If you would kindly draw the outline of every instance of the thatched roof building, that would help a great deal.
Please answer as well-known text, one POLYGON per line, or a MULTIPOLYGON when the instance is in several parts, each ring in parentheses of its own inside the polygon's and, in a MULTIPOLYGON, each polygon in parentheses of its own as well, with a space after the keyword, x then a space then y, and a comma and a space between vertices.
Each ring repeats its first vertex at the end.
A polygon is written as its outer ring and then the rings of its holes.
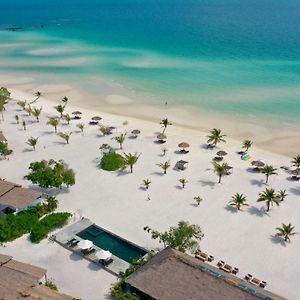
POLYGON ((50 289, 44 285, 38 285, 39 280, 40 280, 45 276, 47 271, 45 269, 21 262, 15 260, 10 256, 0 254, 0 299, 10 300, 17 299, 22 299, 24 298, 34 300, 32 299, 63 300, 71 300, 72 297, 59 293, 50 289))
POLYGON ((43 194, 39 192, 26 188, 24 188, 20 185, 3 180, 0 180, 0 206, 7 206, 12 207, 18 209, 23 209, 29 206, 40 198, 41 198, 43 194))
POLYGON ((272 294, 260 288, 251 285, 234 276, 228 274, 210 265, 201 262, 193 257, 170 248, 166 248, 154 256, 151 260, 128 277, 126 281, 132 291, 140 295, 142 299, 153 300, 205 300, 209 299, 232 300, 279 299, 283 299, 272 294), (252 294, 247 292, 247 288, 251 289, 252 294))

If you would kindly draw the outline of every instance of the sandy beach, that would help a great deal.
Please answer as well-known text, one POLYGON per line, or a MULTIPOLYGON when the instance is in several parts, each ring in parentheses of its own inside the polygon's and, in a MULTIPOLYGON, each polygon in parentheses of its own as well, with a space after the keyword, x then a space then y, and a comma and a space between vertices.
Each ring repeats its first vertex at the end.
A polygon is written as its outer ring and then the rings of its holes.
MULTIPOLYGON (((300 227, 299 214, 300 205, 299 201, 300 191, 299 183, 288 180, 289 176, 280 166, 290 166, 291 156, 274 153, 295 154, 299 141, 294 140, 297 134, 282 130, 281 137, 277 137, 267 130, 258 133, 258 127, 252 124, 245 124, 245 131, 241 126, 231 123, 234 135, 224 130, 228 134, 227 143, 213 150, 208 150, 205 146, 207 132, 194 128, 179 126, 184 118, 193 118, 187 112, 169 107, 151 108, 152 117, 142 119, 129 117, 130 104, 127 95, 112 94, 108 100, 114 104, 119 114, 113 114, 92 106, 88 109, 87 104, 79 105, 81 95, 65 84, 47 86, 43 83, 34 86, 31 78, 7 78, 2 84, 12 89, 12 98, 4 114, 5 120, 0 126, 14 152, 10 159, 0 161, 0 177, 27 186, 31 184, 22 177, 28 173, 28 167, 31 162, 44 159, 64 159, 76 173, 76 183, 68 192, 58 194, 59 211, 66 211, 89 218, 97 224, 143 247, 150 249, 162 247, 142 230, 145 225, 164 231, 182 219, 200 225, 205 235, 201 243, 201 248, 215 257, 217 262, 220 258, 240 268, 240 276, 251 273, 268 282, 267 289, 289 299, 298 299, 300 270, 297 261, 300 239, 298 235, 294 236, 290 244, 285 244, 275 236, 275 228, 284 223, 292 223, 298 232, 300 227), (133 173, 105 172, 98 167, 101 155, 99 145, 107 143, 118 149, 116 142, 111 140, 112 136, 102 137, 97 126, 88 126, 88 122, 93 115, 100 115, 104 125, 117 127, 113 136, 122 133, 129 133, 137 127, 142 132, 137 139, 126 138, 123 152, 142 153, 133 173), (268 187, 272 187, 277 190, 286 189, 289 196, 277 207, 273 207, 267 214, 263 204, 256 202, 259 193, 266 188, 264 174, 252 173, 250 161, 261 159, 279 169, 278 176, 271 176, 268 187), (57 131, 72 132, 70 144, 66 145, 54 132, 53 128, 46 124, 49 117, 58 115, 54 108, 54 100, 61 100, 63 96, 68 96, 70 100, 66 108, 67 114, 78 109, 82 111, 82 121, 86 126, 83 135, 76 127, 77 121, 72 120, 68 126, 63 120, 57 131), (233 167, 233 173, 218 184, 218 177, 213 173, 211 161, 219 148, 229 153, 224 159, 233 167), (40 89, 46 94, 33 105, 44 108, 39 123, 22 111, 16 103, 18 99, 31 101, 35 98, 32 93, 40 89), (162 146, 154 143, 156 135, 161 129, 158 121, 166 116, 175 124, 167 128, 166 156, 162 157, 162 146), (249 206, 238 212, 228 207, 227 203, 236 192, 242 193, 247 196, 249 206), (237 153, 241 148, 241 141, 246 138, 253 139, 254 145, 250 150, 251 160, 243 162, 237 153), (186 159, 189 163, 186 171, 178 172, 172 168, 179 159, 186 159), (184 141, 190 144, 190 151, 187 155, 178 154, 177 144, 184 141), (32 151, 26 143, 29 136, 39 137, 36 151, 32 151), (169 160, 172 166, 164 176, 157 164, 169 160), (13 117, 17 114, 27 122, 27 131, 23 130, 21 125, 17 125, 13 117), (140 188, 142 180, 147 178, 151 179, 152 183, 148 193, 140 188), (183 177, 189 182, 184 190, 180 188, 178 180, 183 177), (199 207, 195 206, 194 197, 199 195, 204 199, 199 207), (286 148, 283 153, 282 139, 286 148), (262 139, 268 132, 268 139, 262 139), (129 123, 123 126, 125 120, 129 123)), ((102 270, 91 270, 86 261, 74 261, 69 252, 57 245, 44 241, 38 245, 33 245, 24 237, 1 248, 0 252, 13 255, 16 259, 35 264, 48 269, 49 276, 53 278, 61 291, 87 300, 106 299, 109 286, 117 278, 102 270)), ((222 124, 216 123, 215 128, 222 124)), ((145 116, 141 113, 138 117, 145 116)))

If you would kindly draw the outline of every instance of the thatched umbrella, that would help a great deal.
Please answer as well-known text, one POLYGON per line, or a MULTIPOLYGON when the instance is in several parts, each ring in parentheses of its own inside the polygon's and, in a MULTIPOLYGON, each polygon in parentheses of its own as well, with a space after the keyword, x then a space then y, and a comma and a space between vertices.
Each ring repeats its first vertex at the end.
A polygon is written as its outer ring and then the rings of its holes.
POLYGON ((134 129, 134 131, 133 129, 131 133, 136 136, 141 133, 141 131, 137 129, 134 129))
POLYGON ((265 163, 263 161, 259 160, 255 161, 252 161, 251 164, 253 166, 256 168, 260 168, 265 166, 265 163))
POLYGON ((167 137, 165 134, 161 133, 157 135, 157 139, 160 140, 165 140, 167 137))
POLYGON ((292 175, 297 177, 300 176, 300 168, 298 168, 292 171, 291 172, 292 175))
POLYGON ((98 116, 95 116, 90 119, 94 121, 98 121, 102 120, 102 118, 98 116))
POLYGON ((190 147, 190 145, 189 144, 185 142, 180 142, 182 143, 178 144, 178 147, 184 149, 190 147))
POLYGON ((227 154, 227 152, 221 150, 217 152, 216 155, 220 157, 226 156, 227 154))
POLYGON ((80 111, 75 111, 71 113, 74 115, 81 115, 83 113, 80 111))

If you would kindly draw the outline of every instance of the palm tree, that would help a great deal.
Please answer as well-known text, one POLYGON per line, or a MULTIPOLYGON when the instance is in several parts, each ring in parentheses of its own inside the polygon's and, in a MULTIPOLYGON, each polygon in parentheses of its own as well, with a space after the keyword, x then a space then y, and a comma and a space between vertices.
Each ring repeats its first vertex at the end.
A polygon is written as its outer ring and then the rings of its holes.
POLYGON ((26 100, 22 101, 21 100, 17 102, 17 106, 18 105, 23 109, 21 110, 25 110, 27 103, 27 101, 26 100))
POLYGON ((17 124, 19 124, 19 116, 17 115, 15 115, 15 119, 17 124))
POLYGON ((162 156, 165 156, 168 150, 167 148, 163 148, 162 151, 162 156))
POLYGON ((179 178, 179 182, 181 183, 182 187, 183 190, 188 182, 185 178, 181 178, 180 180, 179 178))
POLYGON ((58 136, 65 140, 67 144, 69 144, 69 140, 72 133, 72 132, 67 133, 67 132, 62 133, 64 132, 60 132, 59 131, 58 136))
POLYGON ((119 145, 121 150, 122 148, 123 150, 122 146, 125 140, 125 134, 122 133, 121 135, 111 138, 114 139, 119 145))
POLYGON ((242 148, 245 148, 245 152, 246 150, 247 152, 252 145, 254 143, 250 140, 246 140, 248 139, 244 140, 242 144, 242 148))
POLYGON ((99 130, 104 136, 110 134, 111 131, 110 131, 109 127, 108 127, 101 125, 100 124, 99 130))
POLYGON ((62 101, 63 103, 67 103, 69 99, 67 98, 69 97, 64 96, 66 97, 63 97, 62 101))
POLYGON ((195 196, 194 199, 196 202, 198 207, 200 204, 201 201, 202 203, 203 199, 199 196, 195 196))
POLYGON ((71 120, 71 118, 69 114, 64 114, 62 118, 66 121, 67 121, 68 126, 71 120))
POLYGON ((65 107, 65 105, 62 105, 60 104, 54 107, 59 114, 60 112, 60 118, 64 117, 63 116, 63 114, 65 107))
POLYGON ((161 133, 164 133, 168 126, 173 124, 167 119, 169 118, 165 118, 161 120, 160 123, 161 124, 163 128, 163 132, 161 133))
POLYGON ((167 172, 167 169, 171 166, 169 161, 166 161, 166 162, 158 164, 156 165, 159 166, 161 168, 162 168, 164 174, 168 173, 167 172))
POLYGON ((293 167, 300 168, 300 155, 298 155, 294 157, 291 162, 293 167))
POLYGON ((25 132, 26 130, 26 124, 25 120, 22 120, 22 125, 25 132))
POLYGON ((266 165, 261 169, 261 173, 265 174, 266 176, 266 183, 265 181, 266 185, 268 182, 269 176, 274 175, 278 175, 278 173, 276 171, 277 169, 270 165, 266 165))
POLYGON ((241 210, 242 206, 250 206, 245 202, 247 201, 246 197, 242 194, 236 193, 231 199, 228 204, 231 206, 234 206, 237 210, 241 210))
POLYGON ((227 136, 225 134, 221 134, 221 129, 217 129, 215 128, 211 130, 209 135, 207 136, 208 138, 207 143, 210 145, 216 146, 218 143, 222 142, 226 143, 226 142, 224 138, 225 137, 227 136))
POLYGON ((277 227, 276 230, 278 231, 277 235, 283 237, 285 242, 290 242, 290 236, 292 236, 296 234, 296 232, 294 232, 294 227, 291 223, 287 224, 282 223, 282 227, 277 227))
POLYGON ((35 106, 32 110, 32 114, 36 119, 38 123, 39 121, 39 116, 40 116, 42 111, 42 107, 40 108, 36 108, 35 106))
POLYGON ((84 125, 85 126, 83 123, 80 123, 76 124, 76 127, 80 129, 82 133, 84 129, 84 125))
POLYGON ((221 179, 223 176, 227 174, 228 170, 228 164, 226 163, 218 164, 220 163, 214 162, 213 165, 213 171, 219 176, 219 180, 218 183, 221 183, 221 179))
POLYGON ((283 201, 288 195, 286 192, 285 188, 284 190, 279 190, 277 194, 278 197, 280 201, 283 201))
POLYGON ((33 150, 37 149, 36 148, 37 142, 38 142, 38 138, 30 137, 29 139, 28 137, 27 144, 33 147, 33 150))
POLYGON ((279 199, 277 194, 276 194, 274 189, 270 188, 271 189, 265 188, 267 189, 259 194, 259 199, 258 197, 257 202, 265 202, 267 207, 267 213, 270 209, 270 206, 273 206, 274 202, 278 207, 279 205, 279 199))
POLYGON ((50 125, 54 127, 55 133, 57 132, 57 127, 59 123, 59 120, 55 118, 50 118, 47 123, 47 125, 50 125))
POLYGON ((0 109, 2 117, 2 121, 4 121, 4 118, 3 111, 5 111, 5 105, 8 103, 7 100, 1 98, 0 101, 0 109))
POLYGON ((124 153, 124 168, 129 167, 130 169, 131 174, 133 171, 133 167, 137 162, 141 154, 138 155, 137 153, 133 154, 129 153, 128 154, 124 153))
POLYGON ((142 183, 142 185, 147 191, 149 187, 151 183, 152 182, 148 179, 144 179, 142 183))
POLYGON ((42 93, 39 91, 38 90, 35 94, 36 98, 37 97, 34 101, 36 101, 41 97, 42 93))
POLYGON ((29 105, 25 107, 25 110, 28 114, 28 116, 31 116, 32 112, 32 107, 31 109, 30 103, 29 105))

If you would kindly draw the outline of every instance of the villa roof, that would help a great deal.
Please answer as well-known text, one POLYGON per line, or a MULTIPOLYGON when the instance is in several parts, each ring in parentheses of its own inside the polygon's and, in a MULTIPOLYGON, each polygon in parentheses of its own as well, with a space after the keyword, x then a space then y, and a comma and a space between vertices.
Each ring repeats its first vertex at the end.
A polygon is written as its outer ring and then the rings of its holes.
POLYGON ((0 299, 22 299, 23 297, 29 300, 39 300, 43 299, 52 300, 71 300, 72 297, 54 291, 43 285, 37 285, 38 281, 45 275, 47 271, 45 269, 28 264, 13 260, 11 256, 0 254, 0 261, 5 263, 0 265, 0 299))
POLYGON ((26 188, 20 187, 22 186, 7 181, 1 180, 0 181, 0 204, 11 206, 17 208, 24 208, 28 206, 43 195, 42 193, 26 188))
POLYGON ((12 256, 4 255, 5 254, 0 254, 0 266, 3 264, 7 263, 8 261, 12 259, 12 256))
MULTIPOLYGON (((209 273, 200 269, 201 262, 193 257, 170 248, 166 248, 154 256, 151 260, 128 277, 126 281, 130 286, 146 295, 152 299, 159 300, 180 300, 184 299, 195 300, 218 299, 229 300, 233 299, 237 300, 241 299, 243 300, 260 299, 256 296, 250 294, 229 282, 239 281, 238 278, 228 275, 228 282, 213 276, 209 273), (231 278, 238 279, 233 281, 231 278)), ((213 268, 217 271, 220 271, 213 267, 209 266, 209 268, 213 268)), ((267 295, 271 293, 266 291, 267 295)))
POLYGON ((0 142, 6 142, 7 141, 2 131, 0 131, 0 142))

